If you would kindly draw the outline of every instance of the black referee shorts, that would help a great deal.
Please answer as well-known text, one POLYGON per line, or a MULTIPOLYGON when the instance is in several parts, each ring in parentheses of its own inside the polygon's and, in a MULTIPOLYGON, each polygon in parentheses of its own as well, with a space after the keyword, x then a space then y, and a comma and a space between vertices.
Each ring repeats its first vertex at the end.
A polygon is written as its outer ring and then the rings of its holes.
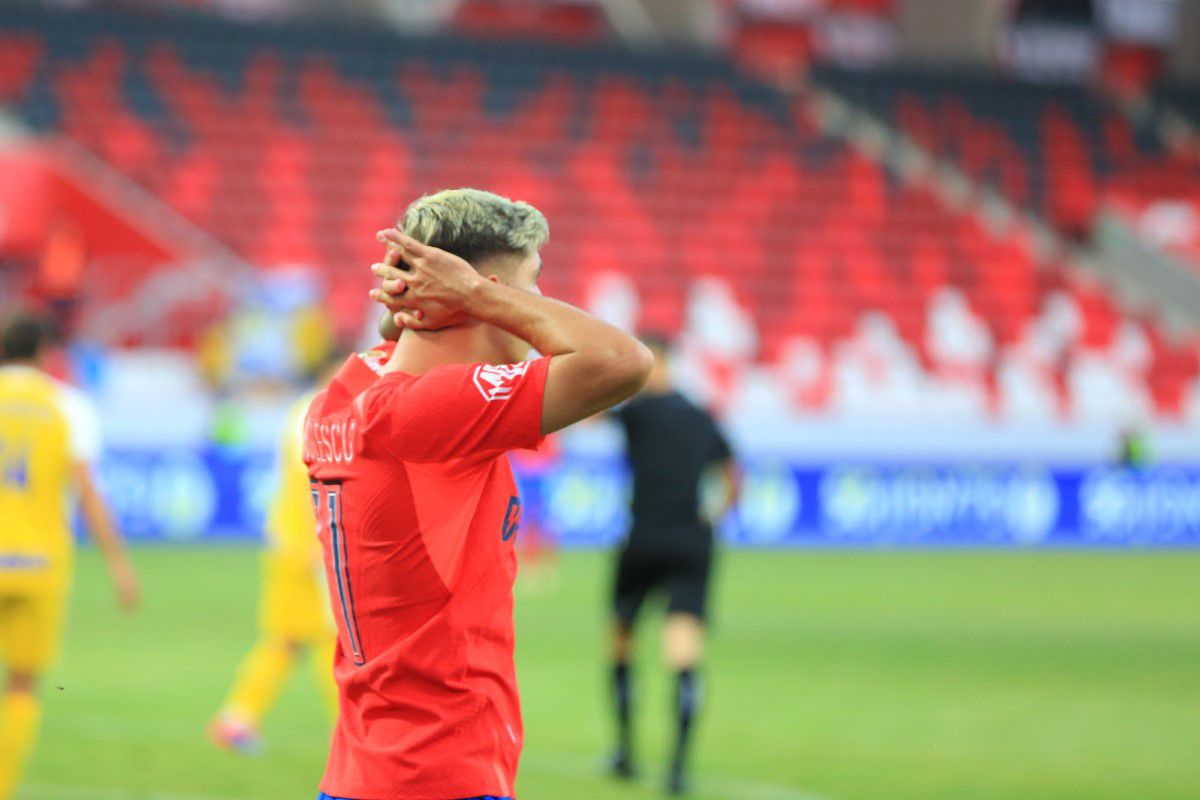
POLYGON ((705 620, 712 559, 712 549, 666 553, 641 551, 626 546, 619 551, 617 563, 613 606, 615 615, 624 625, 632 625, 644 601, 652 594, 666 594, 668 601, 668 612, 688 613, 705 620))

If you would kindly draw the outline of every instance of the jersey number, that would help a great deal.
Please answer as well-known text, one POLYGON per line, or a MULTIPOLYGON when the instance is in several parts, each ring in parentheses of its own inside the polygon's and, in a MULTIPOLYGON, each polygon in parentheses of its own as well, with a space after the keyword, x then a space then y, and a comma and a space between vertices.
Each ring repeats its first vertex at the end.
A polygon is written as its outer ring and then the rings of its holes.
POLYGON ((22 491, 28 487, 28 471, 29 451, 28 447, 15 447, 0 440, 0 485, 22 491))
POLYGON ((353 595, 351 586, 342 512, 342 486, 337 483, 316 482, 311 484, 311 493, 319 526, 325 526, 329 539, 336 585, 335 601, 343 623, 354 664, 362 666, 365 662, 355 611, 353 595), (328 517, 322 514, 323 509, 328 512, 328 517))

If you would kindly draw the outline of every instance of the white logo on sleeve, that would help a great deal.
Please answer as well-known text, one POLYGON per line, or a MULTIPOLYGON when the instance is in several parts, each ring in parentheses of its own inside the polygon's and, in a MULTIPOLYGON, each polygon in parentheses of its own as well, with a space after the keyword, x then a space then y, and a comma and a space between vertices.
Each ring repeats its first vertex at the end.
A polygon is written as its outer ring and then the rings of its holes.
POLYGON ((512 394, 518 381, 526 372, 529 366, 529 361, 515 364, 505 365, 481 365, 476 368, 473 375, 474 383, 486 401, 505 400, 512 394))

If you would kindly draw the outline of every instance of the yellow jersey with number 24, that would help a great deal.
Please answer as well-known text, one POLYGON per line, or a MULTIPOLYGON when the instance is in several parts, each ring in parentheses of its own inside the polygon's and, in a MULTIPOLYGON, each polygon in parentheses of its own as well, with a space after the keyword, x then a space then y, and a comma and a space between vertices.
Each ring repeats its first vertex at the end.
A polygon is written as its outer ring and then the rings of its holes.
POLYGON ((0 366, 0 592, 9 593, 53 588, 67 581, 72 554, 71 509, 74 497, 74 465, 95 460, 99 450, 99 426, 94 410, 82 394, 30 366, 0 366))

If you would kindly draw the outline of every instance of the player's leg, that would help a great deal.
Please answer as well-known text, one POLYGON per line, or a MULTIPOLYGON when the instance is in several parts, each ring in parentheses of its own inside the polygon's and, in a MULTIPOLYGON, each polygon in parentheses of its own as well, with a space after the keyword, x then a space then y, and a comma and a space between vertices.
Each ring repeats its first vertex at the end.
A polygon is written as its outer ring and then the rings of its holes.
POLYGON ((671 577, 668 583, 670 598, 663 634, 663 657, 667 666, 675 675, 676 740, 668 779, 668 790, 675 795, 686 790, 686 766, 694 720, 701 704, 701 686, 698 672, 703 656, 705 641, 705 616, 711 559, 708 554, 687 559, 671 577))
POLYGON ((41 718, 41 707, 37 692, 39 675, 53 663, 60 642, 66 597, 66 589, 57 587, 34 595, 9 597, 0 601, 0 638, 3 642, 9 672, 0 709, 0 800, 11 797, 35 742, 41 718))
POLYGON ((303 648, 302 643, 264 634, 247 654, 239 666, 231 689, 210 729, 210 736, 219 746, 245 753, 256 753, 260 746, 259 727, 264 716, 274 704, 293 669, 296 660, 303 648))
POLYGON ((294 610, 297 590, 293 566, 279 558, 267 553, 264 557, 259 608, 260 632, 258 640, 240 663, 230 690, 217 715, 209 726, 210 739, 220 747, 247 754, 257 753, 261 745, 259 730, 262 719, 274 704, 294 668, 296 660, 303 648, 301 637, 294 635, 294 610))
POLYGON ((9 673, 0 711, 0 800, 7 800, 12 797, 23 769, 37 736, 41 713, 37 692, 37 677, 34 673, 14 670, 9 673))
POLYGON ((623 618, 619 613, 614 616, 611 632, 611 684, 612 700, 617 722, 617 744, 613 754, 611 766, 614 774, 628 779, 634 776, 632 756, 632 703, 631 670, 633 620, 623 618))
POLYGON ((618 556, 613 597, 613 618, 610 637, 611 679, 612 700, 617 720, 617 745, 612 758, 612 770, 618 777, 629 778, 634 777, 632 730, 632 685, 631 666, 633 658, 633 634, 636 617, 650 587, 650 577, 647 565, 627 548, 623 548, 618 556))

